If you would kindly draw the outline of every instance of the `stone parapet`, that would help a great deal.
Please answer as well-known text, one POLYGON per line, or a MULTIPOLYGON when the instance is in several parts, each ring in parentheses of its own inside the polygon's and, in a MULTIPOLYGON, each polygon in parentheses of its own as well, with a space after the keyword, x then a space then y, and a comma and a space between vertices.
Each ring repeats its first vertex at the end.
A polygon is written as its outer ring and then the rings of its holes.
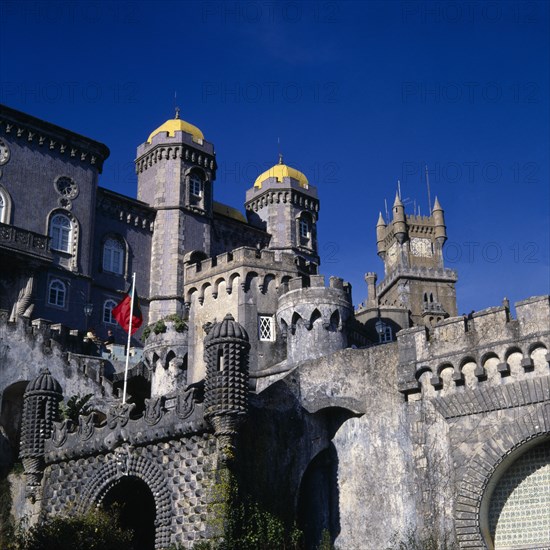
POLYGON ((512 319, 507 307, 486 308, 467 317, 455 317, 442 321, 430 330, 420 326, 398 332, 399 368, 399 390, 406 394, 420 392, 423 388, 419 379, 426 372, 430 372, 430 385, 437 391, 443 389, 442 370, 452 368, 452 385, 445 391, 450 391, 466 382, 463 367, 467 365, 473 366, 471 385, 500 384, 503 377, 521 378, 524 374, 535 370, 535 353, 539 364, 537 374, 547 374, 550 344, 550 304, 548 296, 532 297, 516 304, 517 319, 512 319), (513 354, 522 355, 512 369, 509 359, 513 354), (491 372, 487 367, 491 359, 491 372))

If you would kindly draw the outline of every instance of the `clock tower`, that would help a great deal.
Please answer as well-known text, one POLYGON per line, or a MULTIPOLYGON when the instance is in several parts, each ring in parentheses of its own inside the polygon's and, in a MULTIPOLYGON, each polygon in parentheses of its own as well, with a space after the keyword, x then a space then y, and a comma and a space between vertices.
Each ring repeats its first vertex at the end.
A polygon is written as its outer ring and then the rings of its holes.
POLYGON ((380 213, 376 229, 378 254, 384 262, 385 278, 376 288, 376 301, 378 306, 407 309, 409 316, 409 325, 423 325, 432 326, 446 317, 457 315, 455 284, 457 280, 456 271, 444 267, 443 248, 447 237, 443 210, 437 197, 430 216, 406 215, 404 205, 397 193, 392 209, 392 220, 386 223, 380 213))

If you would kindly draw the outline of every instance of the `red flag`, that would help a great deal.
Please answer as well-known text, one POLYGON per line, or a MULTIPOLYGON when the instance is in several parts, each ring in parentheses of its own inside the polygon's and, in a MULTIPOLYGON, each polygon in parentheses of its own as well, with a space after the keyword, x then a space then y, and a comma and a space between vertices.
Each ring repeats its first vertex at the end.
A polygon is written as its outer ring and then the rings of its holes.
MULTIPOLYGON (((112 316, 127 333, 129 330, 130 324, 131 302, 131 298, 129 293, 126 293, 122 300, 112 309, 112 316)), ((142 324, 143 318, 138 299, 137 293, 134 292, 134 299, 132 317, 132 330, 131 334, 134 334, 142 324)))

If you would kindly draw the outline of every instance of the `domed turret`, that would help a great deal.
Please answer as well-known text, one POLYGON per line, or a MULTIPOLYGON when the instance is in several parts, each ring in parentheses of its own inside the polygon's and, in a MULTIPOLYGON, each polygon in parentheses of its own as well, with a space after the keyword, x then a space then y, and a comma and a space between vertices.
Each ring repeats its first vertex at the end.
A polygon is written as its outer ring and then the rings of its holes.
POLYGON ((175 137, 175 132, 179 131, 187 133, 191 135, 194 141, 201 143, 204 139, 204 135, 200 129, 193 125, 179 118, 179 109, 176 109, 175 119, 169 119, 151 133, 147 139, 147 143, 151 143, 154 136, 163 132, 167 133, 169 137, 175 137))
POLYGON ((40 371, 38 376, 28 384, 24 394, 20 455, 25 470, 27 485, 31 492, 39 485, 44 468, 44 442, 51 434, 53 422, 58 418, 58 404, 63 398, 61 386, 57 380, 52 377, 49 369, 45 368, 40 371))
POLYGON ((262 184, 267 180, 274 179, 279 183, 284 183, 285 178, 290 178, 297 181, 300 187, 307 189, 310 186, 307 178, 302 172, 283 163, 282 155, 280 155, 278 164, 273 166, 258 176, 254 183, 254 187, 258 189, 262 189, 262 184))
POLYGON ((242 325, 235 321, 231 314, 227 314, 222 321, 211 326, 204 341, 205 359, 207 370, 205 385, 205 416, 213 426, 221 449, 227 459, 232 454, 239 425, 248 411, 248 355, 250 347, 248 334, 242 325))

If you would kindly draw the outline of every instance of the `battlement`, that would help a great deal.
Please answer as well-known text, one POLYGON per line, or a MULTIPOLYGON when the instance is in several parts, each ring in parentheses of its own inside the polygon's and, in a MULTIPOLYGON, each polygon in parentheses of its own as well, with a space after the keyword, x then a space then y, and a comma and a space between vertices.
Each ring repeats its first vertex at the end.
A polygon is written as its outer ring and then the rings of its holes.
POLYGON ((194 263, 187 262, 185 266, 185 290, 186 302, 190 302, 192 293, 199 292, 199 298, 203 300, 207 289, 211 287, 211 294, 213 298, 217 298, 220 285, 224 283, 227 293, 231 294, 236 284, 240 284, 243 290, 248 291, 252 282, 256 279, 260 292, 267 291, 269 284, 274 280, 276 288, 280 288, 284 283, 300 273, 308 270, 308 262, 301 258, 289 253, 264 249, 260 250, 249 247, 242 247, 226 253, 194 263))
POLYGON ((7 360, 14 364, 21 362, 25 371, 14 369, 4 372, 1 381, 2 389, 16 381, 35 378, 38 374, 39 369, 44 366, 48 366, 55 377, 64 378, 66 373, 61 376, 57 373, 59 368, 71 366, 83 375, 86 391, 96 392, 100 385, 102 394, 112 395, 112 382, 105 378, 105 369, 106 361, 104 357, 90 355, 88 347, 90 343, 79 331, 70 329, 62 324, 55 324, 43 319, 31 320, 25 317, 20 316, 16 322, 10 322, 7 310, 0 310, 0 348, 6 345, 7 355, 7 360), (16 346, 15 342, 26 342, 26 351, 20 346, 16 346), (11 349, 16 355, 10 356, 11 349))
POLYGON ((423 381, 430 385, 429 392, 438 390, 454 391, 456 386, 467 385, 474 388, 479 384, 500 384, 503 377, 521 378, 524 373, 535 370, 541 374, 549 374, 548 369, 550 342, 550 301, 548 296, 538 296, 516 303, 517 319, 511 319, 509 308, 504 306, 488 308, 467 316, 450 318, 439 323, 430 330, 423 327, 416 327, 400 331, 397 336, 399 355, 399 390, 405 394, 424 391, 420 378, 429 371, 429 382, 423 381), (446 381, 441 374, 446 368, 450 376, 446 381))
POLYGON ((449 268, 421 267, 407 268, 399 266, 392 270, 386 278, 377 285, 377 295, 380 296, 399 278, 403 277, 413 279, 426 280, 424 281, 446 279, 450 282, 456 282, 458 279, 458 275, 457 271, 449 268))

